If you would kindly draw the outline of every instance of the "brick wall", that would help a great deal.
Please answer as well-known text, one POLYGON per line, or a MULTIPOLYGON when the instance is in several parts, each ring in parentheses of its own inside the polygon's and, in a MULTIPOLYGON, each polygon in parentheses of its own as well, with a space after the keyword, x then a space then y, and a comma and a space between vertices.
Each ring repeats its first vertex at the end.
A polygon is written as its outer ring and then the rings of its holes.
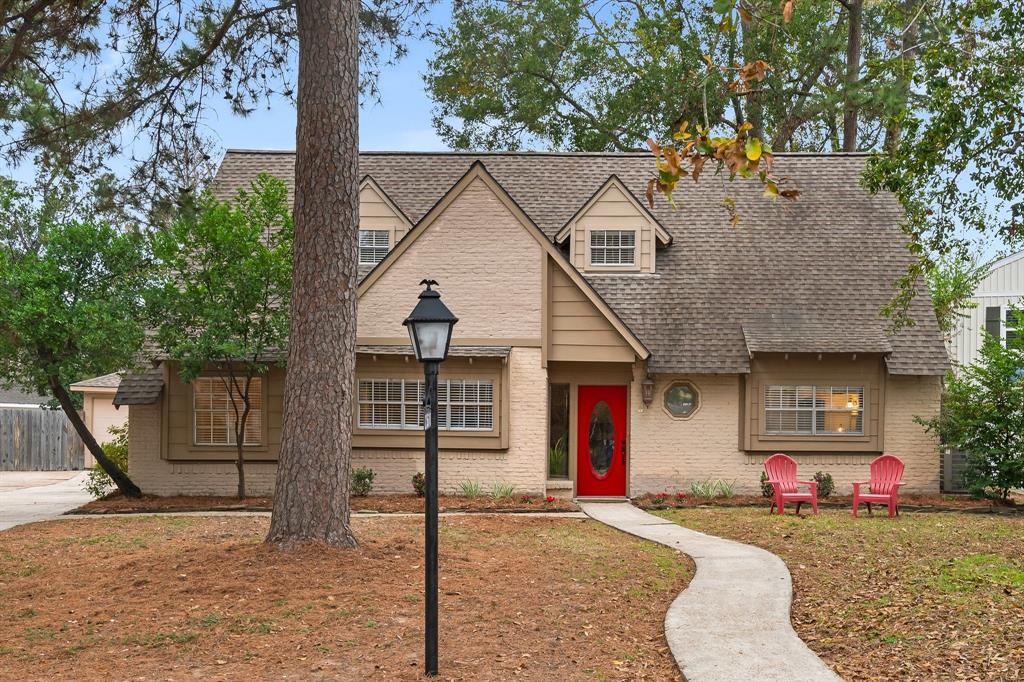
POLYGON ((541 247, 484 182, 478 179, 469 185, 398 260, 360 297, 358 331, 360 337, 408 337, 402 322, 415 303, 419 282, 426 274, 437 280, 446 304, 460 319, 453 332, 454 338, 541 338, 542 266, 541 247))
MULTIPOLYGON (((510 435, 508 451, 442 451, 439 465, 441 490, 452 492, 464 480, 480 481, 487 489, 497 480, 513 484, 520 493, 544 493, 546 474, 547 402, 547 376, 541 362, 541 349, 516 347, 509 356, 510 404, 510 435)), ((145 493, 161 495, 233 495, 237 488, 237 472, 232 462, 170 462, 160 458, 160 406, 132 406, 129 435, 129 473, 145 493)), ((372 467, 376 474, 374 491, 380 493, 407 493, 412 491, 411 477, 423 468, 423 454, 416 450, 376 450, 354 450, 352 466, 372 467)), ((246 466, 247 490, 251 495, 268 495, 273 493, 276 463, 251 463, 246 466)))
MULTIPOLYGON (((739 421, 740 377, 735 375, 656 376, 655 399, 650 408, 643 407, 640 392, 641 375, 638 371, 632 384, 632 397, 630 495, 650 492, 688 490, 692 480, 712 478, 734 481, 737 493, 758 493, 764 454, 750 455, 739 449, 739 421), (685 380, 698 387, 701 401, 700 409, 688 420, 677 420, 668 416, 661 407, 662 392, 672 381, 685 380)), ((890 376, 886 380, 885 414, 883 438, 885 451, 899 456, 906 463, 905 492, 937 492, 939 485, 939 459, 937 441, 913 420, 915 416, 929 417, 938 411, 941 390, 939 377, 912 377, 890 376)), ((807 453, 793 455, 799 464, 799 476, 809 478, 818 470, 830 473, 835 481, 838 494, 851 494, 851 481, 868 479, 869 462, 879 454, 807 453)))

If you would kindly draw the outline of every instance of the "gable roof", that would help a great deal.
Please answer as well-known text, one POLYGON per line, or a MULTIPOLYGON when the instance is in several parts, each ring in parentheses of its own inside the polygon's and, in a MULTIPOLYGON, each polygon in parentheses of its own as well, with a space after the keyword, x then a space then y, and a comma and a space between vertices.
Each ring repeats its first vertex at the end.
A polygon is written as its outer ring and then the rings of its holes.
POLYGON ((585 279, 569 262, 565 257, 486 169, 482 161, 476 159, 465 173, 435 204, 426 214, 360 282, 358 294, 363 295, 383 273, 397 261, 401 256, 444 210, 468 187, 476 180, 483 181, 516 218, 547 254, 569 277, 613 327, 642 359, 649 357, 650 353, 641 340, 631 331, 585 279))
MULTIPOLYGON (((859 184, 867 154, 776 154, 775 172, 791 178, 802 192, 799 202, 766 201, 758 183, 705 173, 699 183, 681 182, 676 193, 676 210, 660 199, 650 213, 673 238, 672 246, 659 250, 657 274, 587 275, 585 280, 651 353, 649 366, 652 372, 707 373, 748 373, 750 364, 742 322, 767 312, 829 319, 833 330, 856 329, 875 340, 889 325, 878 312, 892 296, 894 283, 911 259, 899 226, 903 211, 890 193, 868 194, 859 184), (734 229, 721 203, 724 198, 733 198, 741 221, 734 229)), ((654 166, 650 153, 421 153, 367 152, 360 155, 360 172, 372 178, 416 225, 477 161, 485 163, 489 175, 550 241, 613 175, 635 196, 642 196, 654 166)), ((916 324, 886 338, 892 349, 886 359, 890 373, 942 375, 949 360, 925 289, 908 310, 916 324)), ((293 184, 295 156, 292 152, 228 150, 214 184, 215 192, 228 197, 264 171, 293 184)), ((584 277, 570 266, 575 278, 584 277)))
POLYGON ((68 387, 72 390, 99 389, 116 389, 120 383, 122 376, 118 373, 111 373, 75 382, 68 387))
POLYGON ((589 200, 575 212, 554 237, 555 242, 560 243, 567 239, 571 231, 571 224, 588 211, 612 187, 617 188, 636 209, 642 215, 651 221, 658 239, 664 246, 671 243, 672 237, 651 212, 646 205, 634 196, 632 192, 616 175, 612 174, 605 183, 594 192, 589 200))

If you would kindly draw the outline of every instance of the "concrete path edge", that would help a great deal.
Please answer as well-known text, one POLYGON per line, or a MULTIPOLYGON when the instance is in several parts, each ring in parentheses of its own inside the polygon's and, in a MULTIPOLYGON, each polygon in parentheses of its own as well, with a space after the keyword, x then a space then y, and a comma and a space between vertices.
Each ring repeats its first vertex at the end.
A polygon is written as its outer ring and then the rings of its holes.
POLYGON ((632 535, 668 546, 689 555, 696 564, 696 572, 688 587, 671 603, 665 618, 665 633, 671 651, 687 682, 735 682, 739 681, 834 682, 841 679, 796 635, 790 620, 792 586, 790 572, 779 557, 763 549, 697 532, 645 512, 628 503, 584 503, 579 506, 591 518, 632 535))

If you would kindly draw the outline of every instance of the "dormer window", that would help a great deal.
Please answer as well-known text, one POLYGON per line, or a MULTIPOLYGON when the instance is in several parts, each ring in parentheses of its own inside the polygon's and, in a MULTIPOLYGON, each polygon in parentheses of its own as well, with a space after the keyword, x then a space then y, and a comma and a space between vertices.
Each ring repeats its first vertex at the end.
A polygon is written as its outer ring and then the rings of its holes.
POLYGON ((635 262, 636 238, 636 232, 631 230, 592 230, 590 234, 590 264, 597 266, 634 266, 635 262))
POLYGON ((359 265, 375 265, 385 258, 390 248, 390 230, 361 230, 359 232, 359 265))

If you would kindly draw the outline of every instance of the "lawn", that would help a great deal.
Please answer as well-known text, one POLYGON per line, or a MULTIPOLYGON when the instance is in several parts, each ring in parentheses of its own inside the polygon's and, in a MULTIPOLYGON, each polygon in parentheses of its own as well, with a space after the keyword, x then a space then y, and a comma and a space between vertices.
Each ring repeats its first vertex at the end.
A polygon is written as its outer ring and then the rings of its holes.
MULTIPOLYGON (((309 547, 295 553, 281 553, 260 544, 269 520, 265 517, 181 517, 165 516, 64 520, 19 527, 0 534, 0 677, 7 679, 276 679, 419 679, 422 661, 422 519, 407 517, 357 518, 353 524, 362 544, 356 551, 309 547)), ((663 620, 666 607, 692 576, 692 563, 667 548, 632 538, 588 520, 474 515, 441 519, 441 621, 440 668, 442 679, 469 680, 656 680, 681 679, 664 641, 663 620)))
POLYGON ((848 511, 824 511, 817 517, 769 516, 766 508, 718 508, 666 511, 657 513, 692 529, 757 545, 778 554, 788 565, 794 580, 793 624, 798 634, 837 672, 849 680, 1021 679, 1024 675, 1024 519, 964 513, 904 513, 892 521, 883 515, 853 519, 848 511))

